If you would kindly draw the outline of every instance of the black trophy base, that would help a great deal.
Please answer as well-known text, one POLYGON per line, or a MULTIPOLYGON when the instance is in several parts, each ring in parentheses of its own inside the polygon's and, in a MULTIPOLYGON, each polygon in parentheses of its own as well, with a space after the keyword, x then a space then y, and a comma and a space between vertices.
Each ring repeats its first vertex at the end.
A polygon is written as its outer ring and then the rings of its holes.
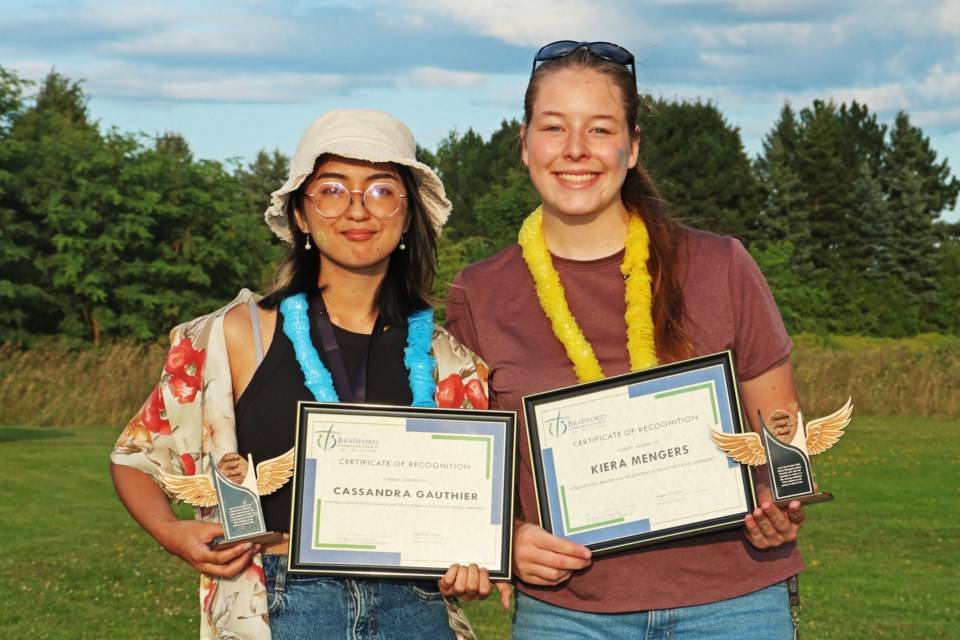
POLYGON ((228 548, 241 543, 250 542, 256 544, 268 544, 283 540, 283 534, 279 532, 267 532, 265 533, 255 534, 228 539, 222 538, 217 538, 209 545, 212 550, 219 550, 228 548))
POLYGON ((777 500, 774 504, 778 506, 784 507, 794 500, 800 501, 803 505, 831 501, 834 499, 833 494, 824 492, 805 495, 777 500))

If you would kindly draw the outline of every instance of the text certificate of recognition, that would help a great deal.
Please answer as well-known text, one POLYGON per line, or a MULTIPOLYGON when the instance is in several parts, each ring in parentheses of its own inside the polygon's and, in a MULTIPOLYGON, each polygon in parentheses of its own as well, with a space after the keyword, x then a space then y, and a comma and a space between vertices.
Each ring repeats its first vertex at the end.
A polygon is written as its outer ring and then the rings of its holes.
POLYGON ((509 577, 515 417, 512 413, 301 403, 295 482, 295 506, 291 529, 293 570, 386 576, 432 577, 442 575, 452 563, 475 563, 488 569, 492 577, 509 577))
POLYGON ((711 428, 732 433, 743 429, 730 351, 528 397, 524 399, 542 525, 548 531, 602 552, 742 525, 742 518, 756 506, 750 472, 726 456, 711 439, 711 428))

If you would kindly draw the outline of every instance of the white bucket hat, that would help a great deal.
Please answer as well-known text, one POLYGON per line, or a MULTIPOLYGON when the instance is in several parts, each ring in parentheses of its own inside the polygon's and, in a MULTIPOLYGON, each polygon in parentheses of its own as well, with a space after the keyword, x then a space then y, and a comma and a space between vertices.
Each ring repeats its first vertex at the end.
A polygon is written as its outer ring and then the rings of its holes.
POLYGON ((358 109, 336 109, 323 114, 309 126, 301 138, 290 162, 288 178, 282 187, 271 194, 271 203, 264 215, 266 221, 275 234, 288 243, 294 242, 286 213, 288 197, 313 173, 316 159, 325 153, 374 163, 393 163, 409 167, 417 183, 418 194, 430 223, 438 235, 449 216, 452 206, 446 196, 442 182, 431 168, 416 160, 416 143, 410 130, 401 122, 381 111, 358 109))

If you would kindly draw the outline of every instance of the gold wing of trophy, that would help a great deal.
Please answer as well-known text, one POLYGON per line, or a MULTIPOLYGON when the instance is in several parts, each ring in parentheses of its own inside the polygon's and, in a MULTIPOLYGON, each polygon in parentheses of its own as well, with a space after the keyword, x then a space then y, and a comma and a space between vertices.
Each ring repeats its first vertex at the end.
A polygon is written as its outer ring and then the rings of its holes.
MULTIPOLYGON (((808 455, 814 455, 824 452, 835 444, 844 433, 844 428, 849 424, 853 410, 852 399, 848 399, 847 403, 839 410, 825 417, 813 420, 804 427, 802 415, 798 415, 799 427, 806 430, 805 443, 808 455)), ((768 460, 761 435, 753 431, 733 434, 711 429, 711 435, 716 444, 734 461, 753 466, 764 465, 768 460)))
MULTIPOLYGON (((259 463, 256 467, 256 479, 254 484, 252 476, 252 456, 248 456, 248 462, 240 458, 243 481, 234 483, 255 488, 260 496, 271 494, 283 486, 292 475, 294 459, 294 449, 292 448, 280 456, 259 463)), ((177 498, 197 507, 210 507, 218 504, 218 498, 211 476, 206 474, 187 476, 166 473, 160 469, 159 478, 168 491, 177 498)), ((227 454, 221 461, 230 456, 232 465, 236 465, 237 454, 227 454)))
POLYGON ((731 434, 711 429, 711 436, 718 446, 734 461, 752 466, 766 465, 767 459, 766 452, 760 434, 751 431, 745 433, 731 434))
POLYGON ((293 471, 295 449, 291 448, 288 452, 277 457, 259 463, 256 468, 256 484, 259 495, 263 496, 271 494, 279 489, 292 477, 293 471))
MULTIPOLYGON (((839 410, 825 417, 813 420, 805 426, 807 432, 806 445, 809 455, 815 455, 823 452, 832 447, 842 436, 845 428, 850 422, 853 409, 852 398, 848 398, 846 404, 839 410)), ((802 423, 802 416, 799 421, 802 423)))
POLYGON ((196 507, 210 507, 218 504, 218 497, 210 477, 206 475, 200 475, 186 476, 169 474, 160 469, 159 474, 160 481, 173 496, 196 507))

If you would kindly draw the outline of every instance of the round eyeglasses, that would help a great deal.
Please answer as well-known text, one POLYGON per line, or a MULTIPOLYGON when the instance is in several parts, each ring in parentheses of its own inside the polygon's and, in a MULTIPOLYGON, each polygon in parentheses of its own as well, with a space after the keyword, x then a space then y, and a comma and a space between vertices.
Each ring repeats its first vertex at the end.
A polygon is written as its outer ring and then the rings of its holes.
POLYGON ((375 183, 371 185, 364 191, 347 189, 343 184, 336 182, 325 182, 318 185, 312 193, 305 194, 312 202, 317 213, 324 218, 336 218, 342 216, 353 202, 353 194, 361 194, 361 203, 372 216, 378 218, 389 218, 395 215, 400 209, 405 194, 401 194, 398 188, 388 183, 375 183))

